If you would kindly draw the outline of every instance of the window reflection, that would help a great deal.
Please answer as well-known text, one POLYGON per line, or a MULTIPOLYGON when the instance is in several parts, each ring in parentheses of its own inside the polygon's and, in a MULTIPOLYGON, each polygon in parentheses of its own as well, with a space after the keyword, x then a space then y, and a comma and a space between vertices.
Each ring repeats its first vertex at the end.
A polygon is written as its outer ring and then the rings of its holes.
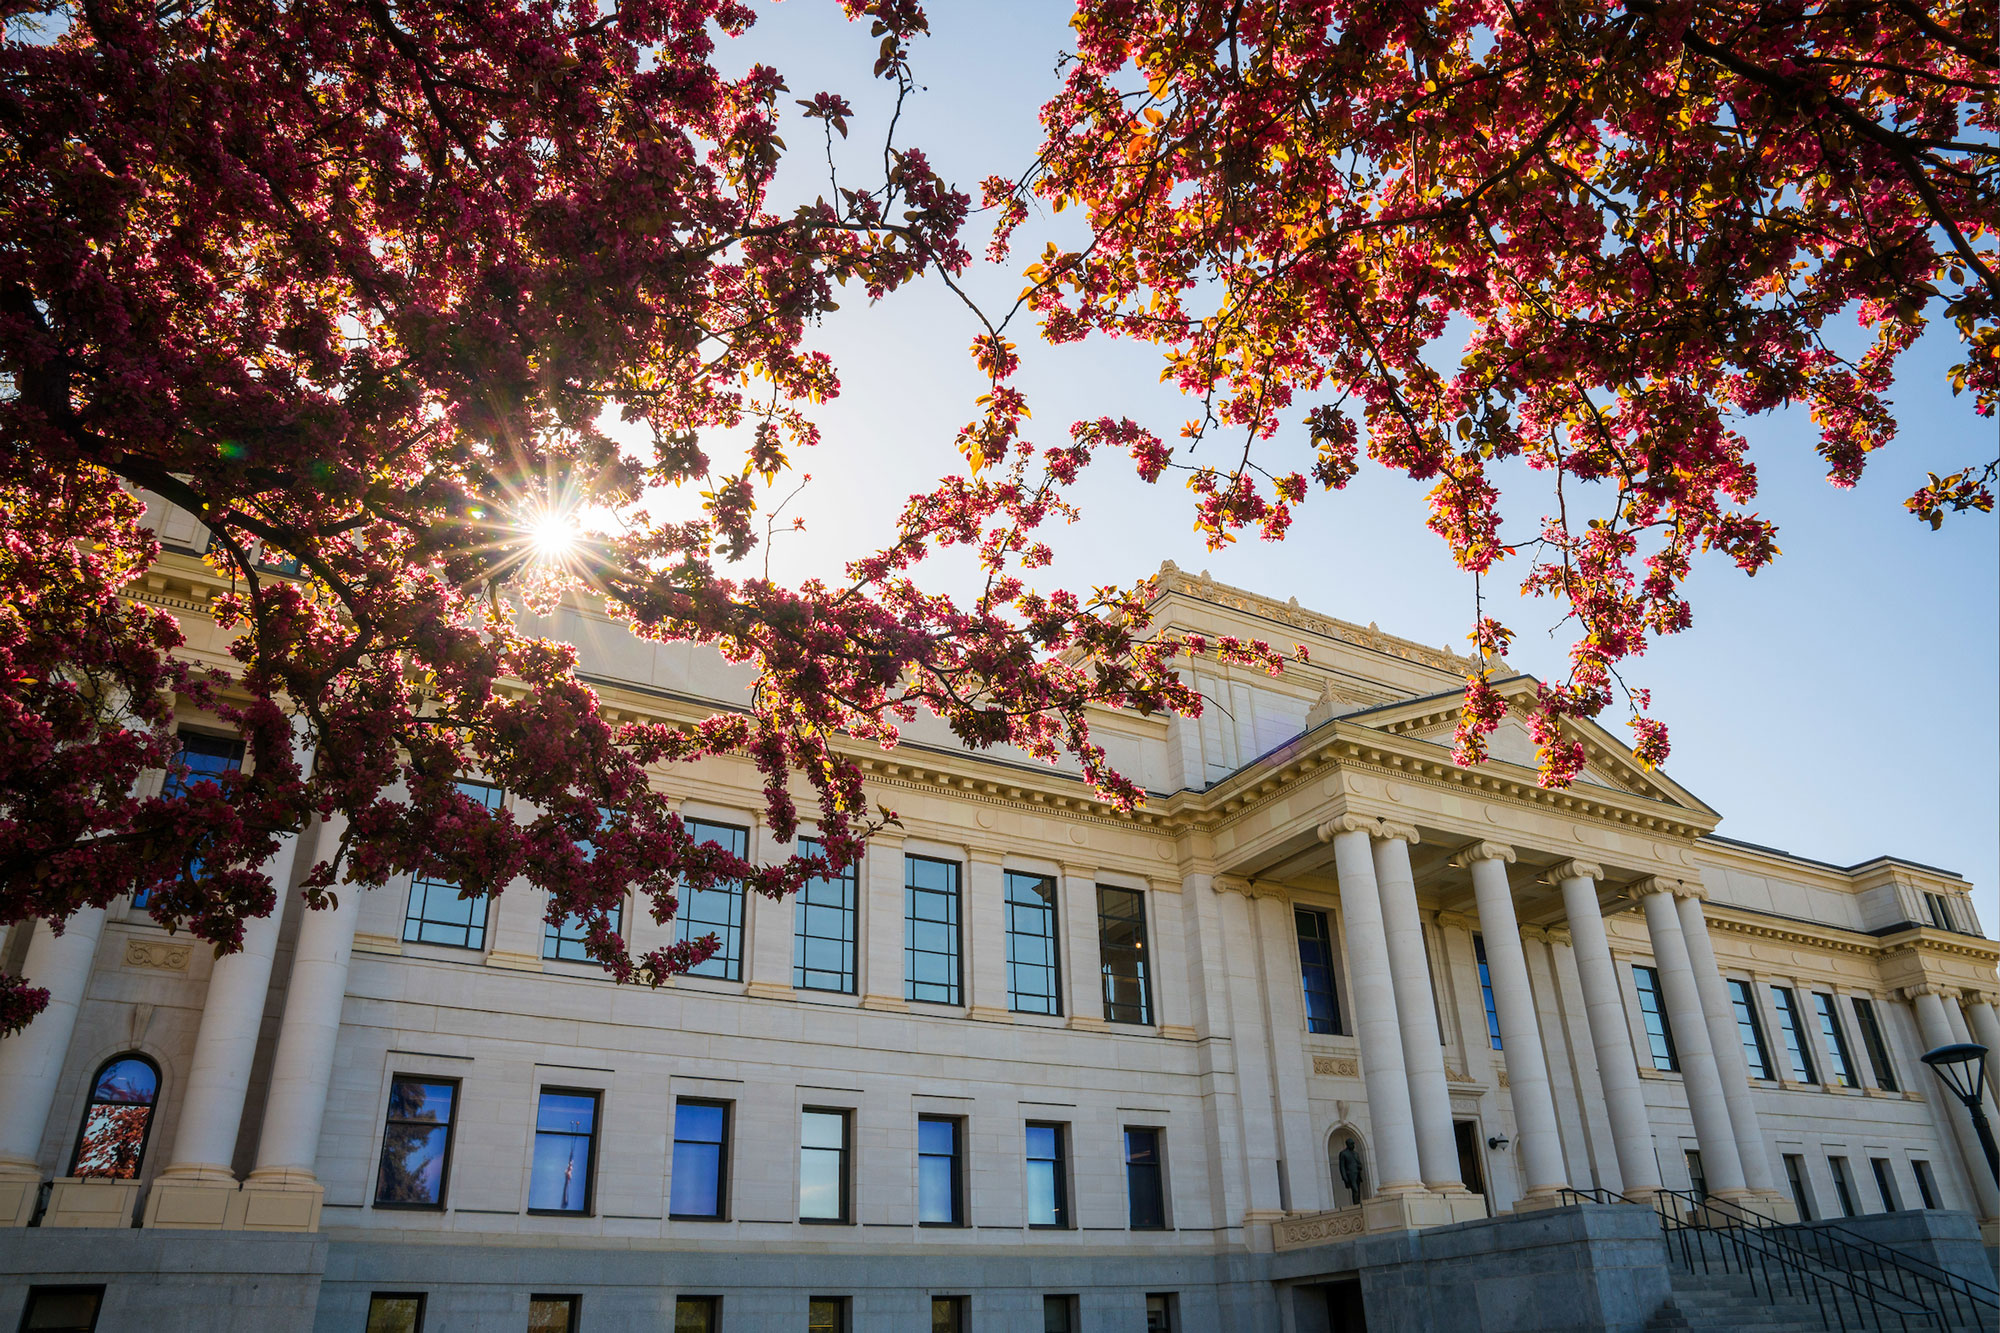
POLYGON ((149 1059, 135 1054, 113 1057, 102 1066, 92 1084, 70 1170, 71 1176, 133 1180, 139 1174, 159 1086, 159 1070, 149 1059))

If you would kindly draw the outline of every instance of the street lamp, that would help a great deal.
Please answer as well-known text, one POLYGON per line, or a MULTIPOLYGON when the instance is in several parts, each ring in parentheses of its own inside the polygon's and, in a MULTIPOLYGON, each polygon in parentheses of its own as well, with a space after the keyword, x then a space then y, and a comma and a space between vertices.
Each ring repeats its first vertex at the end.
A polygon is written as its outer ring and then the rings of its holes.
POLYGON ((1972 1043, 1958 1043, 1939 1047, 1920 1057, 1965 1105, 1970 1115, 1996 1183, 2000 1183, 2000 1149, 1996 1149, 1995 1141, 1983 1108, 1983 1092, 1987 1047, 1972 1043))

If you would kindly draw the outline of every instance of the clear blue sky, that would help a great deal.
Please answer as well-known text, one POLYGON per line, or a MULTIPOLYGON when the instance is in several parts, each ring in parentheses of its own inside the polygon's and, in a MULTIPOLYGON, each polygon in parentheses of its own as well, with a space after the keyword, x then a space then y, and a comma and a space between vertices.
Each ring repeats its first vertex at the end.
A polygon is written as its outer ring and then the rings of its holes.
MULTIPOLYGON (((1908 357, 1895 396, 1903 434, 1851 492, 1827 485, 1803 410, 1748 422, 1762 481, 1758 510, 1780 524, 1781 559, 1752 581, 1724 563, 1699 568, 1692 584, 1695 627, 1631 665, 1626 678, 1654 690, 1655 710, 1673 729, 1672 776, 1726 815, 1720 833, 1843 865, 1889 853, 1957 871, 1971 879, 1987 933, 2000 926, 1996 848, 2000 547, 1992 517, 1958 517, 1934 535, 1899 505, 1924 475, 1992 456, 1996 431, 1945 388, 1941 371, 1958 357, 1948 329, 1926 337, 1908 357)), ((1472 586, 1424 526, 1424 488, 1370 463, 1343 493, 1313 496, 1281 545, 1248 540, 1210 554, 1192 528, 1190 496, 1175 482, 1146 488, 1120 459, 1104 458, 1076 491, 1085 520, 1058 533, 1049 587, 1132 581, 1169 559, 1235 584, 1430 643, 1461 645, 1472 616, 1472 586)), ((928 282, 868 308, 858 296, 815 335, 839 366, 844 392, 821 413, 827 442, 799 463, 815 480, 790 510, 806 517, 810 531, 781 539, 771 566, 777 577, 837 576, 840 562, 880 542, 906 495, 959 464, 950 442, 983 386, 964 353, 975 325, 941 286, 928 282)), ((1068 5, 1052 0, 929 5, 933 34, 915 49, 923 91, 906 110, 902 135, 971 194, 986 174, 1016 175, 1034 155, 1038 107, 1055 86, 1054 61, 1067 36, 1068 5)), ((869 75, 875 44, 828 0, 769 5, 753 34, 721 51, 724 67, 773 64, 801 98, 823 89, 845 94, 860 113, 842 167, 860 181, 879 142, 888 103, 869 75)), ((1170 439, 1190 409, 1160 383, 1157 351, 1104 340, 1056 350, 1037 347, 1032 325, 1018 325, 1035 440, 1056 442, 1076 418, 1129 414, 1170 439)), ((1566 643, 1548 605, 1515 600, 1506 565, 1487 590, 1518 634, 1512 663, 1549 679, 1561 674, 1566 643)), ((1004 307, 1021 285, 1017 270, 981 264, 971 280, 981 299, 1004 307)), ((1543 497, 1522 474, 1502 498, 1512 532, 1540 516, 1543 497)), ((818 125, 792 119, 783 130, 796 164, 819 160, 818 125)), ((1023 227, 1017 257, 1060 235, 1045 216, 1023 227)), ((964 586, 964 564, 936 560, 925 579, 946 590, 964 586)), ((808 198, 824 189, 823 177, 787 168, 782 184, 808 198)), ((986 227, 977 222, 968 248, 983 251, 986 227)))

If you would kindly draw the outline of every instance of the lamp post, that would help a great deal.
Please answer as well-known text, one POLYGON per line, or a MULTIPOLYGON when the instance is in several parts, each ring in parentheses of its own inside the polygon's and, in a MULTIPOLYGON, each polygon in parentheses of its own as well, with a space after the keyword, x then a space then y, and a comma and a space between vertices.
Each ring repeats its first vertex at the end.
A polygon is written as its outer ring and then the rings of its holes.
POLYGON ((1986 1047, 1972 1043, 1958 1043, 1939 1047, 1920 1057, 1965 1105, 1970 1115, 1996 1183, 2000 1183, 2000 1154, 1983 1108, 1984 1069, 1988 1052, 1986 1047))

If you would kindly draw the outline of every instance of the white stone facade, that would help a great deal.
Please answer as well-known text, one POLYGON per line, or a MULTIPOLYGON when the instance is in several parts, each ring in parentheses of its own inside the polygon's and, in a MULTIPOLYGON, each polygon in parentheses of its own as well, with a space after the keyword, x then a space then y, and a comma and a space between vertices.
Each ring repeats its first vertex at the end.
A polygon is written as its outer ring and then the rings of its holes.
MULTIPOLYGON (((871 796, 901 816, 860 867, 853 994, 795 988, 793 902, 746 903, 740 981, 685 978, 658 990, 613 986, 592 965, 544 958, 543 903, 522 886, 493 902, 479 950, 404 940, 409 884, 342 894, 338 912, 287 910, 222 962, 123 904, 52 933, 16 926, 0 962, 57 992, 49 1016, 0 1047, 0 1223, 311 1232, 342 1243, 421 1242, 427 1254, 656 1251, 685 1259, 682 1290, 723 1291, 729 1328, 804 1327, 798 1297, 730 1278, 724 1261, 848 1256, 929 1263, 1092 1256, 1118 1273, 1080 1294, 1086 1327, 1142 1328, 1145 1293, 1175 1291, 1185 1328, 1229 1325, 1176 1264, 1561 1203, 1560 1189, 1689 1189, 1695 1152, 1709 1190, 1777 1214, 1840 1215, 1839 1160, 1854 1209, 1935 1205, 2000 1220, 2000 1205, 1963 1117, 1917 1056, 1950 1039, 1998 1044, 1996 958, 1959 877, 1892 856, 1844 869, 1713 835, 1719 815, 1593 730, 1589 773, 1566 793, 1536 788, 1525 730, 1508 721, 1485 768, 1454 769, 1448 751, 1464 663, 1443 653, 1167 568, 1159 623, 1310 648, 1283 676, 1198 667, 1210 708, 1199 721, 1106 714, 1096 725, 1115 762, 1153 793, 1136 816, 1106 808, 1069 772, 956 748, 938 728, 912 727, 902 748, 865 757, 871 796), (455 1080, 458 1090, 441 1208, 379 1208, 374 1201, 392 1079, 455 1080), (134 1051, 157 1064, 162 1084, 135 1182, 66 1179, 93 1077, 107 1059, 134 1051), (961 1005, 906 999, 905 856, 959 864, 961 1005), (600 1094, 588 1216, 529 1211, 537 1097, 545 1087, 600 1094), (1063 1016, 1010 1011, 1002 882, 1008 870, 1056 881, 1063 1016), (677 1099, 730 1105, 725 1221, 668 1217, 677 1099), (1095 886, 1138 890, 1145 904, 1150 1022, 1106 1021, 1095 886), (843 1226, 800 1222, 800 1122, 808 1107, 849 1113, 851 1210, 843 1226), (926 1114, 962 1124, 963 1226, 917 1227, 917 1123, 926 1114), (1065 1124, 1068 1232, 1029 1229, 1025 1124, 1065 1124), (1331 933, 1339 1031, 1308 1032, 1297 908, 1322 913, 1331 933), (1166 1228, 1132 1229, 1123 1130, 1161 1131, 1166 1228), (1771 1077, 1753 1077, 1729 981, 1745 983, 1771 1077), (1795 996, 1811 1083, 1795 1077, 1773 987, 1795 996), (1335 1159, 1350 1134, 1363 1149, 1369 1198, 1351 1207, 1335 1159), (1679 1068, 1656 1068, 1646 1005, 1666 1011, 1679 1068), (1830 995, 1853 1086, 1841 1086, 1816 1004, 1830 995), (1889 1065, 1879 1069, 1854 1001, 1871 1004, 1889 1065)), ((606 704, 632 717, 685 719, 741 696, 742 675, 696 649, 639 644, 581 610, 551 628, 576 641, 606 704)), ((747 761, 715 760, 657 775, 684 815, 749 827, 753 856, 783 854, 759 828, 759 776, 747 761)), ((195 560, 169 555, 147 595, 181 612, 197 649, 222 647, 199 617, 209 578, 195 560)), ((974 1327, 1028 1327, 1040 1306, 967 1288, 974 1327)), ((627 909, 627 938, 643 950, 671 931, 627 909)), ((294 878, 313 862, 321 828, 281 854, 294 878)), ((501 1263, 457 1287, 511 1291, 501 1263)), ((353 1287, 426 1285, 359 1274, 353 1287)))

